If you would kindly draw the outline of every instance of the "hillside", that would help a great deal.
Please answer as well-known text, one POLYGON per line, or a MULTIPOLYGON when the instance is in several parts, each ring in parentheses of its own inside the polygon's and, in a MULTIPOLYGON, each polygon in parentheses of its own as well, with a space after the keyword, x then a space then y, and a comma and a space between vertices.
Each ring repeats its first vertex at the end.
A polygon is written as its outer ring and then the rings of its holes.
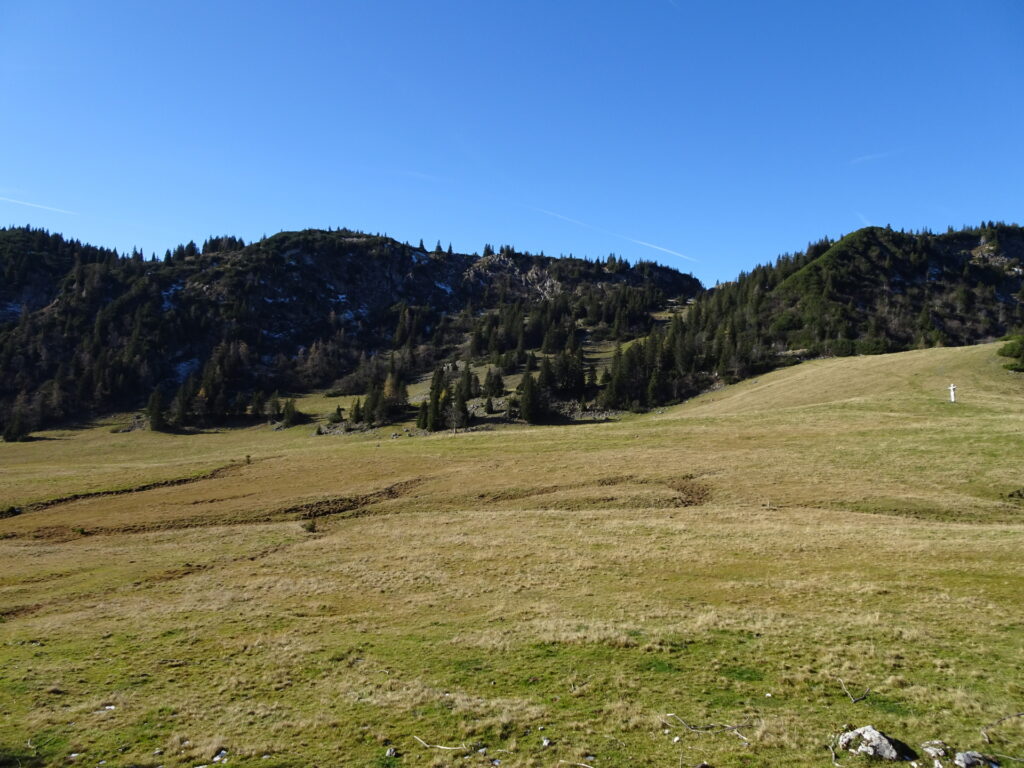
MULTIPOLYGON (((391 429, 313 438, 311 424, 275 431, 265 426, 195 434, 111 433, 108 427, 44 432, 32 443, 0 444, 0 506, 19 505, 22 513, 0 521, 0 711, 0 758, 30 766, 65 764, 72 752, 90 763, 191 766, 207 763, 223 747, 234 765, 430 765, 679 764, 820 766, 831 758, 823 745, 844 723, 871 724, 917 748, 926 739, 1008 755, 1024 754, 1024 729, 1014 720, 989 730, 996 744, 984 744, 978 729, 1019 710, 1020 580, 1024 573, 1018 457, 1024 447, 1024 378, 1004 369, 996 344, 811 361, 704 394, 684 404, 614 422, 388 438, 391 429), (736 725, 741 733, 689 730, 680 723, 736 725), (948 403, 948 383, 958 383, 960 403, 948 403)), ((333 408, 332 399, 309 395, 298 405, 321 418, 333 408)))
MULTIPOLYGON (((8 308, 25 306, 21 317, 9 311, 7 327, 0 326, 0 426, 18 414, 32 427, 143 404, 156 388, 167 402, 178 396, 183 417, 206 423, 247 416, 262 417, 250 407, 276 390, 301 391, 328 385, 354 370, 370 355, 395 353, 401 376, 411 376, 460 353, 476 314, 510 307, 523 320, 536 312, 549 325, 583 302, 598 302, 612 314, 626 305, 637 318, 671 298, 686 300, 702 289, 695 278, 649 262, 631 266, 614 257, 601 262, 518 253, 508 246, 480 257, 412 247, 387 238, 343 230, 282 233, 246 246, 235 238, 211 238, 201 249, 191 243, 168 252, 163 260, 145 260, 139 252, 123 258, 31 229, 0 230, 0 268, 8 279, 3 289, 8 308)), ((650 322, 615 329, 624 338, 647 331, 650 322)), ((516 350, 517 337, 514 331, 508 343, 516 350)))
POLYGON ((473 420, 467 401, 506 395, 499 373, 521 383, 503 404, 505 419, 554 422, 582 409, 641 410, 685 400, 707 390, 804 359, 978 343, 1021 328, 1024 233, 1019 226, 990 223, 940 235, 868 227, 834 242, 825 240, 706 292, 694 277, 651 263, 547 257, 487 246, 481 256, 426 249, 350 230, 287 232, 247 245, 235 238, 220 237, 170 250, 160 262, 84 246, 47 233, 23 229, 0 231, 0 266, 10 281, 3 287, 8 306, 25 308, 0 326, 0 423, 6 439, 19 439, 35 428, 148 404, 150 419, 178 430, 282 419, 284 396, 321 389, 365 398, 352 413, 338 411, 337 418, 357 428, 401 421, 410 415, 406 389, 424 377, 432 378, 426 408, 417 423, 428 430, 466 426, 473 420))
POLYGON ((689 343, 696 370, 714 370, 734 381, 796 359, 827 355, 873 354, 930 346, 971 344, 999 337, 1024 323, 1021 292, 1024 273, 1024 231, 1019 226, 990 223, 944 234, 898 232, 877 226, 859 230, 835 242, 826 240, 810 245, 804 252, 781 257, 773 264, 760 266, 702 298, 689 318, 693 326, 689 343))

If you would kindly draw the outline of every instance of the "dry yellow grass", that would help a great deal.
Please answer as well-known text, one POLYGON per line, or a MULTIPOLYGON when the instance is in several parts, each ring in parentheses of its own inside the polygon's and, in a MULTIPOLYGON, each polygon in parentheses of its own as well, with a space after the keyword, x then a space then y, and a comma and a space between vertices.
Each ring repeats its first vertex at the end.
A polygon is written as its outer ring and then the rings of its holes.
MULTIPOLYGON (((703 396, 683 406, 613 423, 387 439, 390 432, 314 437, 310 426, 277 432, 262 428, 193 436, 112 434, 105 428, 47 434, 58 439, 0 447, 0 506, 178 478, 228 466, 216 477, 138 492, 82 498, 0 521, 0 712, 0 764, 63 765, 74 752, 82 764, 196 766, 224 747, 232 764, 289 765, 555 765, 562 761, 595 765, 823 765, 829 733, 846 722, 874 725, 913 744, 932 737, 982 749, 978 728, 1021 708, 1023 538, 1019 504, 1006 495, 1023 485, 1024 379, 1004 371, 991 346, 814 362, 703 396), (740 733, 697 734, 666 714, 694 723, 750 723, 740 733), (837 678, 873 692, 855 705, 844 695, 837 678), (306 533, 299 521, 309 509, 334 511, 306 533), (944 402, 950 379, 960 386, 961 404, 944 402)), ((1023 724, 1013 720, 992 731, 1003 754, 1024 754, 1023 724)), ((309 398, 306 411, 326 414, 334 401, 309 398)))

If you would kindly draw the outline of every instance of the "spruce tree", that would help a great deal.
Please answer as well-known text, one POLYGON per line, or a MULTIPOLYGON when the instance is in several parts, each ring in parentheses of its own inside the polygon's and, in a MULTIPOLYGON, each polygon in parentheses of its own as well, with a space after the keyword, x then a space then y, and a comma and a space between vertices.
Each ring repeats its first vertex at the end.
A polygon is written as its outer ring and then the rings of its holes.
POLYGON ((551 363, 549 358, 545 357, 541 359, 537 380, 536 382, 539 389, 545 392, 549 392, 554 388, 555 378, 551 363))
POLYGON ((11 417, 3 433, 3 440, 6 442, 21 442, 26 440, 28 436, 28 430, 25 419, 20 409, 16 408, 11 415, 11 417))
POLYGON ((428 411, 426 429, 430 431, 437 431, 443 428, 443 415, 441 409, 441 402, 442 390, 444 386, 444 373, 443 368, 439 367, 434 371, 429 394, 428 411))
POLYGON ((461 392, 457 390, 447 407, 445 413, 449 425, 453 431, 468 426, 469 420, 468 411, 465 400, 462 396, 461 392))
POLYGON ((539 422, 542 416, 538 388, 532 374, 527 373, 523 378, 520 387, 519 407, 520 411, 520 418, 529 423, 534 424, 539 422))
POLYGON ((154 389, 149 398, 146 410, 150 430, 155 431, 165 431, 167 426, 164 416, 162 398, 159 389, 154 389))
POLYGON ((282 410, 282 424, 286 427, 290 427, 297 423, 299 416, 294 399, 288 399, 285 403, 282 410))

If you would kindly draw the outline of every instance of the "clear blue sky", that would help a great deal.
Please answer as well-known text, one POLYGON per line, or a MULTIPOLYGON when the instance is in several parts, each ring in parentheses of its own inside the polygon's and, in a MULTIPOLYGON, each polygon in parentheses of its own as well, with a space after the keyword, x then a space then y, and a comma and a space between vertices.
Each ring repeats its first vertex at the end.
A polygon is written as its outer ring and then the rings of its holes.
POLYGON ((684 269, 711 284, 826 235, 837 236, 867 223, 938 230, 985 220, 1024 221, 1024 3, 1014 0, 971 2, 690 2, 686 0, 561 1, 167 2, 0 0, 0 224, 32 224, 101 245, 156 252, 215 233, 252 239, 287 228, 343 226, 474 252, 491 242, 538 252, 653 259, 684 269))

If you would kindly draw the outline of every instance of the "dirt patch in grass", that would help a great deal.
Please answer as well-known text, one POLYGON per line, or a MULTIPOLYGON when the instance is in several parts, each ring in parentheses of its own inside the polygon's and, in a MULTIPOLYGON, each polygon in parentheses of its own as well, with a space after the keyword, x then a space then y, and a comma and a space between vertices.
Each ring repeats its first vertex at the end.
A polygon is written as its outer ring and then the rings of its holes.
MULTIPOLYGON (((365 512, 366 508, 378 503, 399 498, 405 495, 414 488, 424 482, 425 478, 416 478, 391 484, 381 490, 361 495, 336 497, 287 507, 274 513, 273 518, 290 517, 297 517, 301 519, 311 519, 328 516, 335 516, 353 512, 365 512)), ((348 517, 360 516, 357 514, 349 514, 348 517)))
POLYGON ((78 493, 41 501, 30 504, 25 507, 26 511, 42 510, 63 504, 86 499, 101 497, 122 495, 143 492, 160 488, 184 485, 222 477, 240 469, 246 464, 235 462, 228 464, 203 473, 186 477, 153 482, 127 488, 78 493))
POLYGON ((605 487, 628 484, 655 485, 663 485, 679 494, 673 506, 697 506, 708 503, 712 497, 712 490, 710 486, 701 482, 693 475, 684 475, 676 478, 660 479, 643 478, 632 475, 621 475, 602 478, 597 481, 597 485, 605 487))

